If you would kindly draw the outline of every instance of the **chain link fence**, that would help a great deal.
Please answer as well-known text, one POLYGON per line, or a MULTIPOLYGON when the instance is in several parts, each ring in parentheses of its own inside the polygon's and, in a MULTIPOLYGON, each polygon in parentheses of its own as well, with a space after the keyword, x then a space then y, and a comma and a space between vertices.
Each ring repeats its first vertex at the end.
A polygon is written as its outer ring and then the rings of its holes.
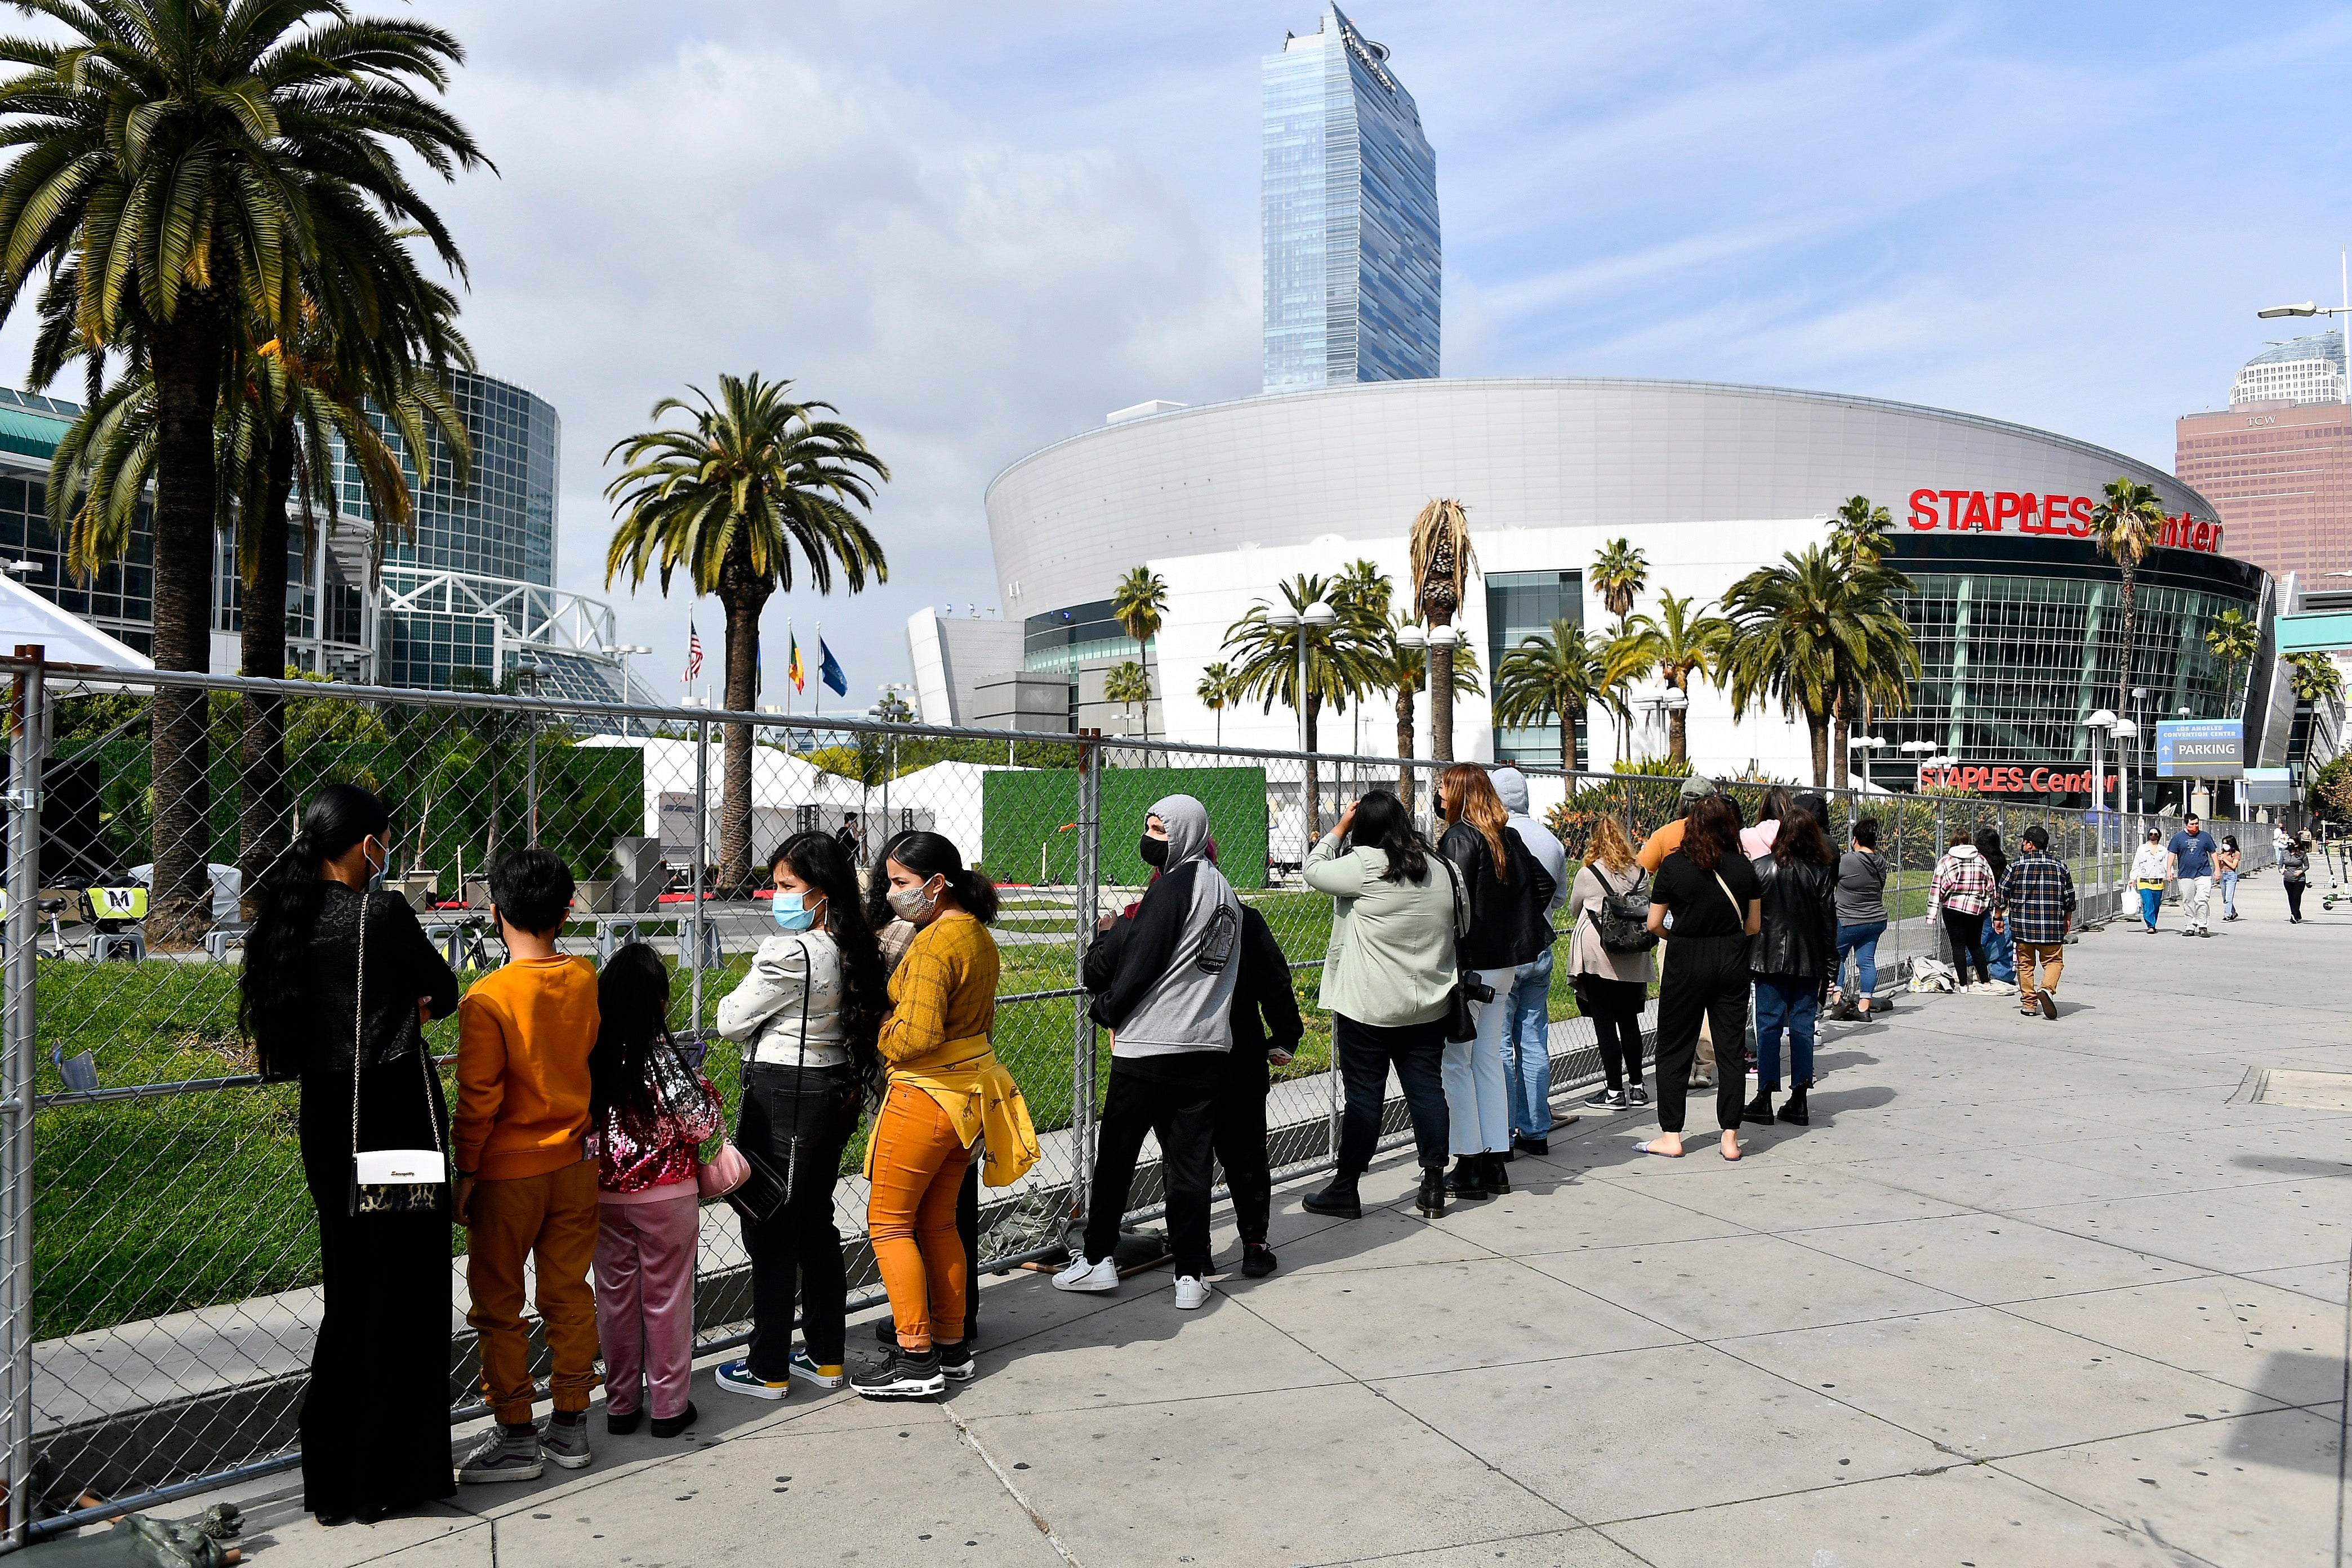
MULTIPOLYGON (((1332 905, 1302 886, 1302 862, 1347 803, 1377 787, 1400 793, 1431 821, 1438 763, 1205 746, 574 701, 518 689, 430 692, 49 666, 12 660, 5 960, 5 1097, 0 1097, 0 1361, 14 1542, 76 1522, 85 1495, 136 1506, 288 1466, 320 1309, 319 1242, 298 1143, 298 1086, 264 1082, 236 1022, 246 888, 290 840, 299 805, 323 784, 356 782, 392 807, 394 854, 383 884, 407 899, 464 984, 504 961, 488 907, 486 868, 514 847, 546 846, 572 866, 580 890, 560 947, 601 963, 626 942, 652 942, 674 970, 672 1028, 709 1044, 705 1068, 735 1112, 740 1052, 709 1034, 715 1008, 773 926, 763 897, 768 853, 794 831, 834 833, 869 875, 897 832, 936 830, 1002 886, 996 1051, 1024 1089, 1045 1156, 1015 1186, 982 1191, 981 1259, 987 1272, 1055 1256, 1085 1201, 1109 1052, 1087 1017, 1077 969, 1097 920, 1139 900, 1150 875, 1136 846, 1150 803, 1183 792, 1206 804, 1225 874, 1267 921, 1289 962, 1307 1033, 1268 1100, 1269 1157, 1279 1177, 1330 1164, 1342 1106, 1328 1016, 1315 1004, 1332 905)), ((1950 832, 2043 824, 2074 869, 2090 921, 2117 914, 2138 819, 1936 796, 1822 793, 1834 842, 1863 815, 1876 816, 1891 874, 1883 985, 1937 946, 1925 923, 1930 872, 1950 832)), ((1596 816, 1617 816, 1637 844, 1679 810, 1679 780, 1566 773, 1527 764, 1535 806, 1579 863, 1596 816)), ((739 1344, 749 1329, 750 1270, 733 1213, 704 1208, 696 1309, 702 1351, 739 1344)), ((846 1152, 835 1198, 855 1304, 882 1300, 865 1226, 862 1132, 846 1152)), ((1549 1004, 1556 1094, 1600 1076, 1591 1026, 1577 1015, 1565 964, 1556 964, 1549 1004)), ((457 1238, 448 1388, 453 1422, 482 1414, 457 1238)), ((1162 1205, 1157 1151, 1147 1145, 1129 1207, 1141 1223, 1162 1205)), ((454 1104, 455 1018, 425 1029, 454 1104)), ((2249 871, 2271 861, 2266 828, 2240 832, 2249 871)), ((1765 783, 1724 785, 1753 822, 1765 783)), ((1389 1143, 1410 1138, 1401 1100, 1383 1121, 1389 1143)))

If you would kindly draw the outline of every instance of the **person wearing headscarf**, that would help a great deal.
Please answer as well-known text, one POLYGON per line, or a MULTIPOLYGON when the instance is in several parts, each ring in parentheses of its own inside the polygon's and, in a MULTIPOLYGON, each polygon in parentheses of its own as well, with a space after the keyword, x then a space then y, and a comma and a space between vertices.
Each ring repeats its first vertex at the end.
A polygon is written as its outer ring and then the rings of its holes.
POLYGON ((1138 853, 1159 871, 1131 916, 1109 919, 1087 952, 1081 976, 1092 997, 1089 1015, 1113 1036, 1112 1068, 1097 1127, 1097 1153, 1083 1247, 1052 1282, 1062 1291, 1108 1292, 1118 1289, 1115 1250, 1144 1134, 1156 1133, 1161 1152, 1178 1309, 1197 1310, 1209 1298, 1209 1215, 1217 1093, 1226 1079, 1243 920, 1239 898, 1208 854, 1209 821, 1203 805, 1190 795, 1172 795, 1150 806, 1138 853))
POLYGON ((1512 1130, 1513 1153, 1549 1154, 1548 1135, 1552 1125, 1549 996, 1554 965, 1552 920, 1567 898, 1569 889, 1565 847, 1559 837, 1530 815, 1530 791, 1526 774, 1507 765, 1492 773, 1491 784, 1507 814, 1507 825, 1550 879, 1554 890, 1541 912, 1548 931, 1542 952, 1517 966, 1508 999, 1509 1020, 1503 1037, 1503 1053, 1512 1130))

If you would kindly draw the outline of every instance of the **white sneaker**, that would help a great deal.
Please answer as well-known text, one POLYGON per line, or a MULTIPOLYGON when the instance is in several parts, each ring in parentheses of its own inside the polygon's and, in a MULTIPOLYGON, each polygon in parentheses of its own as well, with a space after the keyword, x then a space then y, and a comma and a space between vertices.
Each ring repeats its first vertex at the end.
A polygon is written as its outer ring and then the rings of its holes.
POLYGON ((1104 1293, 1115 1291, 1120 1283, 1115 1263, 1109 1258, 1091 1263, 1082 1254, 1076 1257, 1066 1268, 1053 1277, 1052 1283, 1055 1289, 1063 1291, 1104 1293))
POLYGON ((1178 1310, 1196 1310, 1206 1304, 1212 1293, 1211 1285, 1202 1278, 1189 1276, 1179 1276, 1175 1283, 1175 1305, 1178 1310))

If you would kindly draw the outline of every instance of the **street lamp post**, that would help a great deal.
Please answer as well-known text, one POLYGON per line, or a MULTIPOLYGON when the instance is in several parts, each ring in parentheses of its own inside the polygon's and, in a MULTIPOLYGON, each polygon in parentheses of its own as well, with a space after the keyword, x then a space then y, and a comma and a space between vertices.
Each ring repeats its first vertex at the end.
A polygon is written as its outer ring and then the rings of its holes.
POLYGON ((2109 728, 2109 733, 2115 742, 2118 772, 2116 809, 2119 815, 2128 814, 2132 808, 2131 772, 2125 763, 2126 742, 2135 742, 2140 732, 2140 726, 2131 719, 2117 717, 2109 728))
MULTIPOLYGON (((2328 308, 2318 307, 2312 301, 2263 309, 2257 311, 2258 319, 2275 319, 2290 317, 2347 317, 2347 345, 2352 345, 2352 259, 2340 256, 2340 270, 2345 302, 2344 306, 2328 308)), ((2352 407, 2352 347, 2347 347, 2347 362, 2344 367, 2345 404, 2352 407)))
POLYGON ((1935 742, 1918 740, 1902 742, 1897 749, 1913 759, 1915 769, 1913 787, 1917 788, 1916 771, 1917 767, 1927 765, 1927 758, 1937 750, 1935 742))
MULTIPOLYGON (((633 655, 651 655, 653 648, 645 645, 603 645, 601 650, 609 657, 617 657, 621 662, 624 679, 624 705, 631 704, 634 700, 629 660, 633 655)), ((623 721, 623 733, 627 734, 629 722, 625 718, 623 721)))
MULTIPOLYGON (((535 706, 528 710, 526 795, 529 847, 536 848, 539 843, 539 818, 537 796, 537 736, 539 726, 539 713, 535 706)), ((535 660, 522 659, 518 661, 517 673, 519 683, 526 684, 534 697, 540 693, 541 679, 547 673, 546 667, 535 660)))

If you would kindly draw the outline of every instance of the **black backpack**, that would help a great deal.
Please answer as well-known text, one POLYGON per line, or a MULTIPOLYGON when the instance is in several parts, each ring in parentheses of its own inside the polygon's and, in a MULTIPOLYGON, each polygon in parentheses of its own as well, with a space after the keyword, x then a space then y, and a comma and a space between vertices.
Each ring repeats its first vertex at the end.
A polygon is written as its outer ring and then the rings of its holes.
POLYGON ((1601 896, 1587 907, 1603 950, 1614 953, 1643 953, 1655 946, 1659 939, 1648 929, 1647 921, 1650 905, 1648 871, 1643 870, 1628 891, 1618 893, 1597 869, 1595 875, 1601 884, 1601 896))

